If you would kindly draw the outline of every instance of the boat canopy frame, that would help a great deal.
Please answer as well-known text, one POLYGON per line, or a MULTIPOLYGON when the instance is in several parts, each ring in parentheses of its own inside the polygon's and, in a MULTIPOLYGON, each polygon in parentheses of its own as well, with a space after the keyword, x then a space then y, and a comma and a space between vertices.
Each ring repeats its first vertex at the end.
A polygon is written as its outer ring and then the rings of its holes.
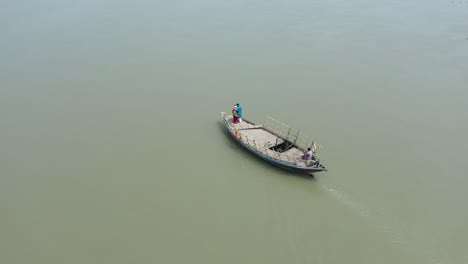
POLYGON ((316 141, 312 139, 303 134, 300 130, 291 127, 283 123, 278 120, 268 116, 265 116, 263 127, 266 130, 272 133, 286 141, 292 142, 296 146, 303 151, 306 151, 307 148, 311 148, 315 154, 316 154, 324 148, 315 142, 316 141))

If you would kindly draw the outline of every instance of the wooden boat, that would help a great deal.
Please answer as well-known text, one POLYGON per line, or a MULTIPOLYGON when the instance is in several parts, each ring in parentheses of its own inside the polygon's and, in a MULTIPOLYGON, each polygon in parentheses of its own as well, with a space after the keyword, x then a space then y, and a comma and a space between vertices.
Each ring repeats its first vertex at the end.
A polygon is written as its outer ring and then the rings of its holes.
POLYGON ((266 117, 263 126, 250 121, 243 119, 242 123, 233 123, 231 114, 221 112, 222 119, 227 130, 233 138, 245 148, 257 156, 266 161, 281 168, 291 171, 310 174, 315 172, 326 171, 325 166, 321 164, 319 160, 304 160, 303 156, 306 149, 310 147, 316 156, 319 150, 320 146, 310 139, 304 136, 301 132, 286 125, 270 117, 266 117))

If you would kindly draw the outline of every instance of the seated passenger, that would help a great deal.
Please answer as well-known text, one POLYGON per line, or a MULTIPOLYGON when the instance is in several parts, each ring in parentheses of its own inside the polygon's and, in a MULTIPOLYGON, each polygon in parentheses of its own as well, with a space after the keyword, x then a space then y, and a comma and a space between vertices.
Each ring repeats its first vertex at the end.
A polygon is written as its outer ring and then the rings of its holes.
POLYGON ((304 153, 303 158, 305 160, 315 160, 315 157, 311 149, 312 148, 308 148, 306 152, 304 153))

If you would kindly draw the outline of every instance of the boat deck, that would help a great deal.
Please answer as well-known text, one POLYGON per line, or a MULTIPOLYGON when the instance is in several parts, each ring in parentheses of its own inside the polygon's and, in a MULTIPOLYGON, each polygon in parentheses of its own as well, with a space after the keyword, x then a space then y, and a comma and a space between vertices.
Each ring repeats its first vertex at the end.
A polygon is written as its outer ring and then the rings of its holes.
POLYGON ((275 146, 284 143, 284 140, 276 135, 264 129, 263 126, 255 124, 245 120, 241 123, 232 124, 232 115, 225 114, 224 118, 230 130, 234 132, 235 136, 243 142, 260 152, 267 155, 272 158, 296 165, 296 166, 305 167, 307 166, 306 162, 302 158, 303 152, 299 149, 294 147, 284 152, 280 153, 270 149, 275 146))
POLYGON ((242 130, 238 132, 243 136, 246 137, 250 140, 254 141, 262 147, 270 148, 280 144, 284 142, 284 140, 269 132, 261 128, 255 128, 257 129, 242 130))
POLYGON ((242 129, 240 130, 248 129, 252 129, 258 127, 262 127, 261 125, 257 125, 245 120, 242 121, 242 123, 235 123, 237 124, 232 123, 232 115, 226 115, 225 119, 228 123, 228 125, 234 129, 242 129))

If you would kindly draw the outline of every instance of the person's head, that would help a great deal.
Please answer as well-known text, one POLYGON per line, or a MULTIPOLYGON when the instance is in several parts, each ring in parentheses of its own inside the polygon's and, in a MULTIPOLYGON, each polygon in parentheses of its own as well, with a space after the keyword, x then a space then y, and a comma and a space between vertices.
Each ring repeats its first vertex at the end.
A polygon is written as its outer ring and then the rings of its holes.
POLYGON ((239 106, 239 103, 237 103, 236 106, 239 106))
POLYGON ((306 149, 309 151, 311 151, 311 148, 306 149))

